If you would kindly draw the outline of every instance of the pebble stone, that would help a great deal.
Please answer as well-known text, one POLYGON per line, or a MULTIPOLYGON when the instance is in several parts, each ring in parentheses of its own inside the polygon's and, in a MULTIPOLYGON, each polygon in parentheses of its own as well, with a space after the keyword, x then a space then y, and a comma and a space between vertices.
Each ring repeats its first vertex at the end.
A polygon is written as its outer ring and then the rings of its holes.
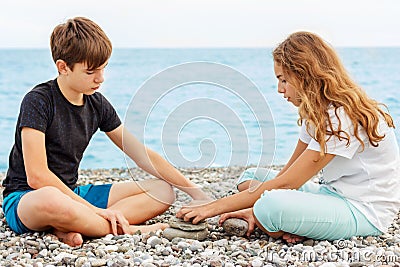
POLYGON ((202 241, 206 239, 209 235, 209 233, 207 229, 206 229, 199 231, 186 231, 178 229, 172 228, 166 228, 163 232, 163 236, 169 240, 171 241, 175 238, 178 237, 182 238, 198 240, 202 241))
POLYGON ((155 245, 159 245, 163 243, 161 238, 160 238, 156 236, 152 236, 148 239, 147 240, 147 244, 148 244, 153 248, 154 248, 157 246, 155 245))
POLYGON ((203 230, 207 228, 207 224, 204 222, 203 222, 196 224, 192 224, 191 222, 187 222, 181 219, 174 217, 172 217, 168 222, 171 228, 179 229, 185 231, 199 231, 203 230))
MULTIPOLYGON (((338 240, 332 241, 307 239, 297 244, 288 244, 282 240, 269 237, 257 229, 248 238, 243 235, 245 227, 240 221, 230 228, 218 224, 219 216, 210 218, 194 227, 203 227, 190 230, 185 227, 192 227, 188 223, 179 225, 172 223, 174 227, 148 234, 122 235, 118 236, 108 235, 102 238, 85 239, 81 247, 72 248, 58 241, 54 235, 35 232, 21 235, 17 235, 8 227, 2 212, 0 212, 0 266, 48 267, 57 266, 71 266, 82 267, 105 266, 109 267, 130 266, 164 267, 171 266, 192 266, 259 267, 290 266, 297 267, 310 266, 317 267, 400 266, 400 213, 394 220, 388 231, 380 236, 353 237, 348 240, 338 240), (191 232, 197 236, 183 236, 191 232), (238 232, 231 232, 232 227, 238 232)), ((245 168, 234 166, 221 168, 191 169, 182 171, 185 176, 200 186, 215 199, 238 192, 233 185, 245 168)), ((95 183, 100 184, 153 178, 137 168, 129 169, 113 169, 80 170, 79 184, 95 183)), ((175 215, 179 208, 192 201, 188 195, 175 189, 177 201, 164 213, 152 219, 148 223, 177 221, 175 215)), ((5 173, 0 173, 0 181, 4 178, 5 173)), ((282 166, 273 166, 278 171, 282 166)), ((313 180, 319 180, 317 175, 313 180)))
POLYGON ((246 220, 235 218, 229 218, 223 222, 222 226, 224 230, 227 234, 232 235, 239 236, 239 237, 243 236, 247 233, 248 229, 248 224, 246 220))

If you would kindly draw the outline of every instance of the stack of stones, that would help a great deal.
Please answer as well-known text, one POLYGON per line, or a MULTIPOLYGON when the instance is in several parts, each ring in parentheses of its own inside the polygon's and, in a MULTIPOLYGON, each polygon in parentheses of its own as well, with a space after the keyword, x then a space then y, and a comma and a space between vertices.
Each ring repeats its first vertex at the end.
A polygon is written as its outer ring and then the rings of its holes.
POLYGON ((206 222, 201 222, 197 224, 193 224, 190 222, 185 222, 184 220, 174 217, 167 223, 171 226, 163 231, 163 236, 168 239, 171 240, 176 237, 191 239, 197 240, 201 241, 206 239, 209 235, 208 226, 206 222))
MULTIPOLYGON (((209 235, 208 226, 206 222, 201 222, 197 224, 193 224, 190 222, 186 222, 179 218, 173 217, 169 222, 170 227, 165 229, 163 232, 164 237, 171 241, 173 239, 177 237, 181 238, 192 239, 202 241, 206 239, 209 235)), ((247 233, 248 229, 248 223, 244 220, 237 218, 230 218, 225 220, 222 226, 226 234, 233 236, 243 237, 247 233)))

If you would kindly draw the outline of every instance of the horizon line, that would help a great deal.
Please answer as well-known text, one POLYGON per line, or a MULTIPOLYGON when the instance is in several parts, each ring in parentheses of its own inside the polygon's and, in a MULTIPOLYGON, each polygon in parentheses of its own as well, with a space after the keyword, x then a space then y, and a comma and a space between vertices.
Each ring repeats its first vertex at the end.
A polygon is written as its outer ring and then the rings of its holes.
MULTIPOLYGON (((274 46, 116 46, 112 49, 171 49, 268 49, 276 47, 274 46)), ((400 44, 398 45, 339 45, 333 47, 335 48, 400 48, 400 44)), ((0 45, 0 50, 25 50, 29 49, 32 50, 41 50, 48 49, 51 47, 34 47, 22 46, 10 47, 6 46, 2 47, 0 45)))

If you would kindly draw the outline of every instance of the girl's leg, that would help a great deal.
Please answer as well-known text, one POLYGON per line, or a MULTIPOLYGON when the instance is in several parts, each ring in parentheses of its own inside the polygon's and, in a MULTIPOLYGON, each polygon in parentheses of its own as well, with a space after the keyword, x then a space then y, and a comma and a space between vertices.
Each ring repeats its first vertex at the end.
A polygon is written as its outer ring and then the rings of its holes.
POLYGON ((377 235, 381 234, 366 218, 347 201, 324 187, 321 188, 318 194, 308 192, 292 190, 276 190, 266 191, 260 199, 254 204, 253 211, 258 224, 268 233, 273 237, 280 237, 285 233, 289 233, 300 236, 316 239, 323 239, 332 240, 346 238, 357 235, 363 236, 370 235, 377 235))
MULTIPOLYGON (((270 168, 249 168, 243 172, 236 183, 237 187, 239 191, 247 190, 250 186, 254 188, 261 183, 275 178, 279 172, 270 168)), ((315 183, 311 181, 308 181, 302 186, 297 190, 315 193, 319 192, 320 185, 315 183)))
POLYGON ((278 173, 278 171, 270 169, 271 168, 249 168, 243 172, 236 183, 238 190, 241 191, 247 190, 248 188, 253 187, 255 188, 256 186, 265 181, 273 179, 278 173))

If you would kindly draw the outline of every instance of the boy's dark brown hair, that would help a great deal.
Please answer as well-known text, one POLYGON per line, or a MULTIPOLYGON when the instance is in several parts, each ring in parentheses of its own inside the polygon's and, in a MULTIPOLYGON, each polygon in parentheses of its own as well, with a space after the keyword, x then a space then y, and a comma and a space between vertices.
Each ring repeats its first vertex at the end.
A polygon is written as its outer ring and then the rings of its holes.
POLYGON ((110 58, 112 50, 112 46, 111 42, 102 29, 95 23, 89 19, 84 17, 75 17, 62 24, 55 27, 50 38, 50 44, 52 55, 54 62, 60 59, 66 62, 67 66, 72 70, 75 63, 86 63, 88 70, 93 70, 101 66, 110 58))

